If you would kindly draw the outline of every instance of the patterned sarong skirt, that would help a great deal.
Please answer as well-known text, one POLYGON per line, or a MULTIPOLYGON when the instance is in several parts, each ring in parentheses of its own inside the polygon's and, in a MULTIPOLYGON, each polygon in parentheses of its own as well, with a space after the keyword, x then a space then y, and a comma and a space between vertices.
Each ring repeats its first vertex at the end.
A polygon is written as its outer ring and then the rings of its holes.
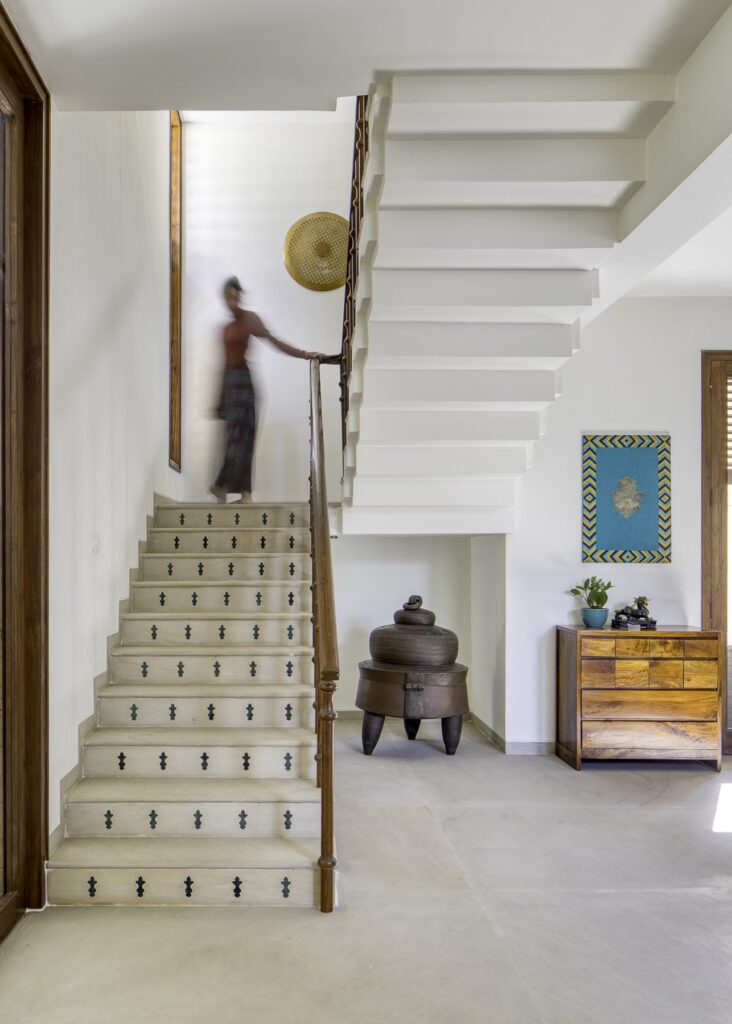
POLYGON ((223 489, 228 493, 252 493, 252 466, 256 427, 255 394, 249 367, 245 364, 225 368, 218 414, 226 422, 226 433, 224 462, 215 482, 215 487, 223 489))

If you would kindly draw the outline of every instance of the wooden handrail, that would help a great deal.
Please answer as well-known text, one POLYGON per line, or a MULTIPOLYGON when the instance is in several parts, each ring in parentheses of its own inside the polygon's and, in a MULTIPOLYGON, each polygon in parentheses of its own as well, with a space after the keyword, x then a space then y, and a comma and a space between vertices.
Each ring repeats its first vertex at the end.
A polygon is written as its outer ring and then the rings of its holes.
POLYGON ((335 895, 334 793, 333 757, 334 753, 334 725, 337 715, 333 706, 333 697, 339 676, 339 664, 326 478, 319 360, 313 359, 310 364, 310 527, 311 538, 314 669, 318 783, 321 789, 321 854, 319 858, 321 898, 321 912, 330 912, 334 909, 335 895))
POLYGON ((349 385, 352 366, 352 343, 356 325, 356 299, 359 271, 360 232, 364 209, 364 196, 363 185, 369 145, 369 128, 367 114, 368 96, 362 95, 356 97, 351 198, 349 221, 349 236, 344 303, 340 382, 341 396, 342 442, 344 451, 347 443, 347 425, 349 406, 349 385))

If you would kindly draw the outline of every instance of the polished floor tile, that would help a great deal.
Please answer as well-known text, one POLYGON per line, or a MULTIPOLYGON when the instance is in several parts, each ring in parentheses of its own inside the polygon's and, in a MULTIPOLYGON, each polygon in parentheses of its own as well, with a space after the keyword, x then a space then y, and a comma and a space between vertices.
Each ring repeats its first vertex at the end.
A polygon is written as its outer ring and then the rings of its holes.
POLYGON ((234 1024, 242 1021, 335 1024, 480 1022, 490 1024, 728 1024, 732 1002, 732 833, 711 830, 722 784, 732 785, 732 761, 720 775, 699 764, 597 764, 576 773, 553 757, 504 757, 468 725, 456 757, 444 755, 438 723, 424 723, 417 740, 409 743, 399 723, 389 722, 373 756, 361 754, 359 722, 345 721, 338 724, 336 812, 339 865, 339 909, 330 916, 307 910, 171 908, 52 908, 28 916, 0 949, 0 1020, 23 1024, 234 1024))

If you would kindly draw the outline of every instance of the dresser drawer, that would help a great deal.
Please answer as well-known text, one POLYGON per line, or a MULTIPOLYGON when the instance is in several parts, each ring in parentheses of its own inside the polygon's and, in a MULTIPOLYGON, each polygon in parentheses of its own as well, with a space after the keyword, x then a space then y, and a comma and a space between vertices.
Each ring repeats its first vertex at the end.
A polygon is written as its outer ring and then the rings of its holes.
POLYGON ((581 666, 581 688, 606 688, 615 686, 615 667, 616 663, 614 659, 582 659, 581 666))
POLYGON ((718 680, 718 661, 689 660, 684 662, 684 688, 689 689, 716 689, 718 680))
POLYGON ((649 660, 629 659, 625 660, 617 659, 615 665, 615 685, 619 688, 649 688, 650 672, 650 664, 649 660))
POLYGON ((684 641, 681 639, 667 638, 650 638, 649 643, 649 654, 652 659, 683 659, 684 655, 684 641))
POLYGON ((691 659, 697 658, 702 659, 717 659, 719 654, 719 646, 717 641, 713 639, 688 639, 684 641, 684 657, 691 659))
POLYGON ((615 638, 609 638, 581 637, 580 652, 582 657, 592 657, 613 658, 615 655, 615 638))
POLYGON ((627 757, 640 756, 643 751, 661 753, 665 751, 693 753, 698 751, 708 754, 719 746, 719 725, 715 722, 667 721, 610 721, 582 722, 582 753, 590 756, 597 755, 627 757))
POLYGON ((639 637, 619 637, 616 641, 616 658, 629 658, 633 659, 642 658, 647 658, 649 655, 649 639, 646 637, 639 637))
POLYGON ((657 689, 682 689, 684 684, 684 661, 664 658, 650 660, 650 687, 657 689))
POLYGON ((718 708, 717 694, 709 691, 690 692, 681 690, 664 693, 650 691, 629 691, 613 690, 609 692, 585 692, 582 696, 582 718, 586 720, 691 721, 716 721, 718 708))

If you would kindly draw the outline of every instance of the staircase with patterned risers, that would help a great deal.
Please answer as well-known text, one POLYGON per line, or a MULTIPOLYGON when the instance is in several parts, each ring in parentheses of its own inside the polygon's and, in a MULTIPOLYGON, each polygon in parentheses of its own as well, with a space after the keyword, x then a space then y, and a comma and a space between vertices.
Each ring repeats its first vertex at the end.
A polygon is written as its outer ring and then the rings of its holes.
POLYGON ((108 680, 97 693, 97 727, 83 740, 81 780, 67 793, 65 811, 66 837, 51 856, 47 875, 50 904, 116 905, 317 905, 319 893, 320 794, 315 782, 309 512, 306 505, 202 505, 158 503, 128 605, 121 614, 119 642, 110 649, 108 680))

